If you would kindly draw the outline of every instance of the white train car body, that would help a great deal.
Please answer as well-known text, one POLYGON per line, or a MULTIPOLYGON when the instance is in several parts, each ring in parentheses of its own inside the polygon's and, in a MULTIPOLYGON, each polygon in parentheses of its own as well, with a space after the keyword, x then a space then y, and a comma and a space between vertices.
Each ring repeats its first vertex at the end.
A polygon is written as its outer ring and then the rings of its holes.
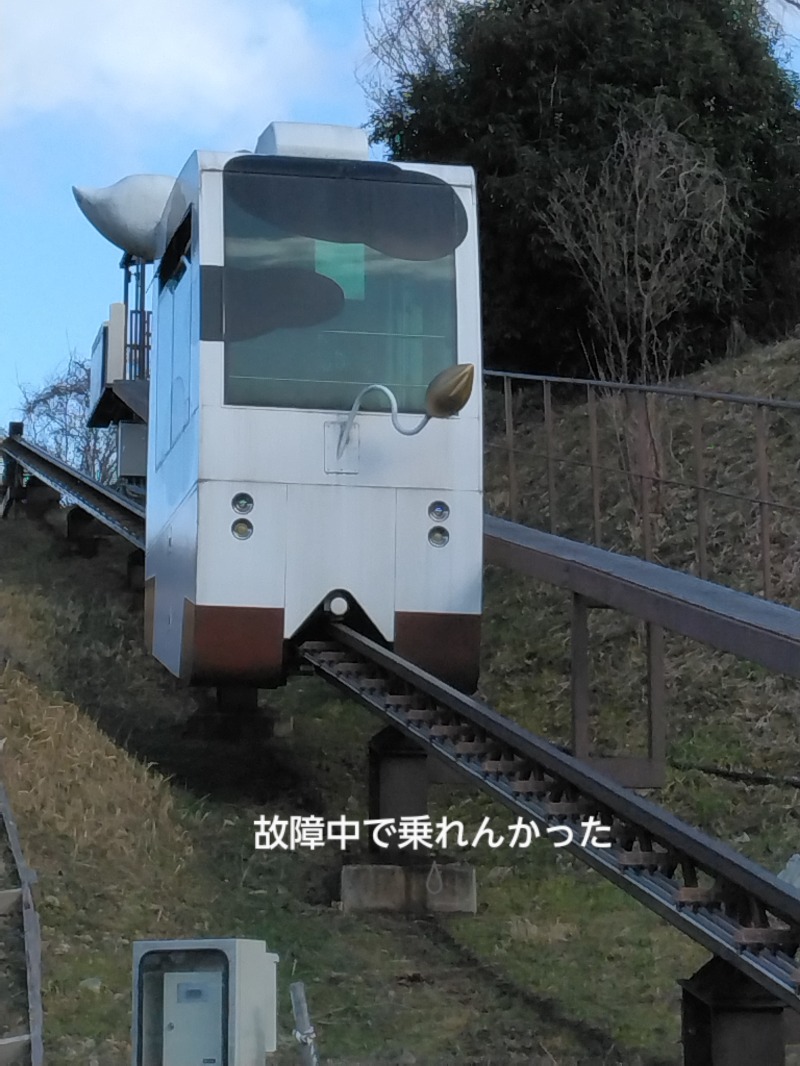
POLYGON ((168 669, 192 683, 270 686, 283 682, 291 643, 312 632, 315 620, 331 612, 456 686, 471 692, 477 681, 482 589, 482 412, 479 386, 456 416, 433 419, 414 437, 397 433, 383 392, 366 393, 346 441, 342 430, 353 402, 364 385, 383 384, 396 396, 401 427, 419 423, 429 382, 448 365, 472 364, 481 381, 479 273, 474 175, 470 168, 373 162, 351 158, 362 150, 330 127, 299 129, 289 124, 268 129, 254 154, 194 153, 179 177, 162 219, 151 369, 147 494, 146 625, 149 649, 168 669), (278 154, 289 132, 292 155, 278 154))

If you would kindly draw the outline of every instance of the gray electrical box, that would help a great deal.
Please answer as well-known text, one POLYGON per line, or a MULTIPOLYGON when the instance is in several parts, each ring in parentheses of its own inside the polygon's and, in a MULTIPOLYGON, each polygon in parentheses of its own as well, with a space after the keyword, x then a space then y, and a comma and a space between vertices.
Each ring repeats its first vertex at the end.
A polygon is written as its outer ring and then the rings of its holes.
POLYGON ((119 478, 131 477, 140 478, 147 478, 147 425, 143 423, 121 422, 118 425, 117 454, 117 473, 119 478))
POLYGON ((263 1066, 266 1054, 276 1049, 276 973, 278 956, 268 952, 264 941, 237 939, 135 942, 133 950, 133 1066, 263 1066))
POLYGON ((116 303, 109 306, 109 320, 101 326, 93 346, 91 355, 90 372, 89 411, 94 411, 105 389, 114 381, 125 378, 126 312, 125 303, 116 303))

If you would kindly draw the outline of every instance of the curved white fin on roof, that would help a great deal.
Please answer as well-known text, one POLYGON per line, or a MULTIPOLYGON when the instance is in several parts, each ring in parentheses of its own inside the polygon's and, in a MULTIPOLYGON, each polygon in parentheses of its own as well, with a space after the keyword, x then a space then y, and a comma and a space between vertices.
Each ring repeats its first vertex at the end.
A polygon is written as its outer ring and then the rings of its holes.
POLYGON ((106 188, 94 189, 73 187, 73 193, 80 209, 90 222, 106 239, 132 256, 151 262, 159 255, 156 237, 158 226, 175 182, 174 177, 157 174, 140 174, 126 177, 106 188))

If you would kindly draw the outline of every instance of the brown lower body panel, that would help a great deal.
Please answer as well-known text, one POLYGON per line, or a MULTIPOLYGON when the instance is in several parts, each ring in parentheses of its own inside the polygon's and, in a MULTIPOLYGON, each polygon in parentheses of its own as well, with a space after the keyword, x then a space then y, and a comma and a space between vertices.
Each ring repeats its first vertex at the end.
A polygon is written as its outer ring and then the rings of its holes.
POLYGON ((476 614, 455 614, 424 612, 396 612, 394 651, 451 686, 467 694, 473 694, 477 688, 480 666, 481 616, 476 614))
POLYGON ((270 687, 284 681, 284 612, 282 608, 236 607, 197 605, 186 600, 184 606, 181 658, 181 678, 190 684, 217 685, 231 684, 270 687))

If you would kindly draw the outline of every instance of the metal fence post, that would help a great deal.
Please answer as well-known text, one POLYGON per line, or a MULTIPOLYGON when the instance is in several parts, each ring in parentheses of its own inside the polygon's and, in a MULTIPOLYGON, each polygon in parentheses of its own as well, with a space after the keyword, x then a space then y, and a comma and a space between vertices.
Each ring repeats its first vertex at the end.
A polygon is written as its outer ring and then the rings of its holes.
POLYGON ((693 399, 693 444, 695 471, 695 489, 697 524, 697 545, 699 577, 706 579, 708 574, 707 559, 707 519, 703 448, 702 425, 700 414, 700 398, 696 396, 693 399))
POLYGON ((315 1043, 316 1034, 310 1019, 303 982, 295 982, 290 985, 290 994, 295 1025, 294 1035, 301 1046, 301 1060, 304 1066, 319 1066, 319 1059, 315 1043))
POLYGON ((599 474, 599 454, 596 409, 596 397, 595 388, 591 385, 587 385, 587 405, 589 422, 591 482, 592 494, 593 520, 594 544, 601 546, 601 520, 599 474))
POLYGON ((638 389, 633 395, 636 415, 635 438, 636 442, 635 449, 640 501, 640 518, 644 558, 650 560, 652 556, 652 539, 650 515, 650 497, 653 479, 649 471, 650 464, 648 458, 646 394, 638 389))
POLYGON ((666 724, 664 700, 664 636, 662 627, 649 621, 646 625, 647 643, 647 691, 648 713, 648 755, 651 762, 653 774, 663 785, 666 774, 666 724))
POLYGON ((544 415, 546 438, 546 450, 548 493, 549 523, 551 533, 555 533, 557 524, 556 513, 554 454, 554 447, 551 394, 551 382, 546 380, 543 384, 544 415))
POLYGON ((505 424, 505 432, 508 462, 509 504, 511 520, 517 522, 519 514, 519 502, 516 464, 514 452, 514 434, 511 380, 510 375, 504 374, 503 381, 505 424))
POLYGON ((589 718, 590 702, 589 673, 589 644, 587 604, 585 598, 576 593, 572 598, 571 642, 571 698, 572 720, 572 754, 579 759, 586 760, 590 757, 591 743, 589 718))
MULTIPOLYGON (((693 555, 680 562, 704 580, 713 579, 715 569, 711 541, 711 517, 719 499, 740 501, 740 505, 757 507, 757 523, 751 528, 759 542, 758 582, 768 600, 776 595, 776 576, 772 568, 772 514, 800 515, 800 507, 782 493, 772 497, 773 474, 769 452, 772 412, 800 419, 800 402, 674 386, 555 377, 547 375, 486 371, 487 379, 503 378, 509 505, 505 511, 518 522, 526 489, 519 481, 518 455, 527 455, 523 446, 516 448, 512 384, 543 387, 543 424, 534 419, 536 432, 531 453, 537 463, 543 451, 546 468, 542 473, 542 495, 547 494, 548 520, 543 513, 535 515, 538 527, 557 534, 560 485, 574 495, 574 479, 558 477, 562 469, 589 470, 591 503, 576 509, 576 536, 599 545, 607 533, 608 518, 603 509, 609 489, 604 476, 612 471, 602 463, 606 444, 598 399, 625 397, 622 427, 614 423, 623 448, 622 484, 629 488, 633 507, 633 553, 652 561, 659 548, 662 531, 675 514, 675 489, 690 496, 696 507, 696 531, 690 535, 693 555), (752 408, 755 438, 752 460, 757 487, 741 486, 745 474, 737 468, 733 486, 717 485, 718 452, 713 450, 708 426, 726 431, 740 447, 736 429, 725 424, 729 411, 745 413, 752 408), (585 389, 589 440, 589 458, 556 453, 560 430, 554 421, 553 388, 562 385, 585 389), (668 440, 662 431, 671 424, 661 403, 661 397, 675 397, 693 404, 687 412, 693 452, 691 469, 682 466, 678 476, 670 478, 668 440), (720 414, 717 404, 727 405, 720 414)), ((488 447, 501 451, 504 444, 493 441, 488 447)), ((685 432, 680 418, 673 425, 685 432)))
POLYGON ((771 598, 771 559, 770 526, 769 473, 767 447, 767 427, 765 407, 758 405, 755 414, 757 471, 759 502, 760 530, 764 598, 771 598))

